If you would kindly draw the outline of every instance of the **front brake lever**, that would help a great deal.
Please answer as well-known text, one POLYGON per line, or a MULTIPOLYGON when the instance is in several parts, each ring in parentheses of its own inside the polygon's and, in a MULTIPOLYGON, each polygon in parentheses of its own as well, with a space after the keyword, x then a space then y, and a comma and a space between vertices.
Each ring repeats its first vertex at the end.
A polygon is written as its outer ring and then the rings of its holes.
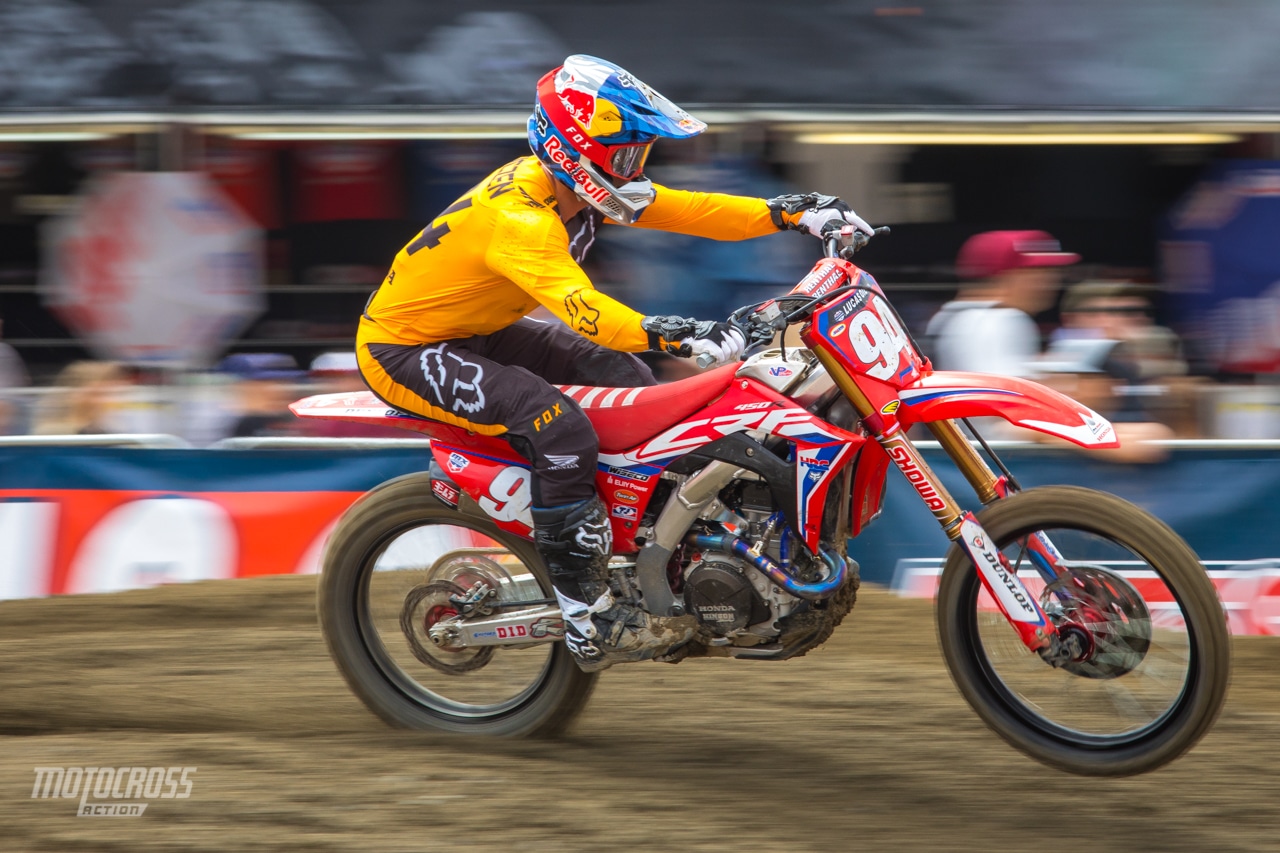
POLYGON ((890 228, 886 226, 876 227, 871 235, 841 220, 832 219, 823 227, 831 229, 825 232, 824 243, 828 257, 840 257, 851 261, 856 253, 866 247, 873 237, 890 233, 890 228))

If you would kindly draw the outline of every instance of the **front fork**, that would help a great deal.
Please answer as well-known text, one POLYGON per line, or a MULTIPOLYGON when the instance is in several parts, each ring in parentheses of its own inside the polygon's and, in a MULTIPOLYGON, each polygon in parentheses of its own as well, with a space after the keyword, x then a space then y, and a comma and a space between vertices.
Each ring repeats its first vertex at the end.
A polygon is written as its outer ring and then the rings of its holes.
MULTIPOLYGON (((972 511, 962 511, 934 476, 907 437, 903 435, 880 440, 883 446, 897 448, 889 454, 897 463, 899 456, 910 456, 928 476, 942 503, 947 504, 945 517, 934 511, 947 536, 965 551, 976 568, 982 584, 1027 648, 1044 656, 1056 657, 1059 644, 1056 627, 1005 556, 986 532, 972 511)), ((995 474, 967 440, 953 420, 930 422, 928 427, 974 489, 984 504, 1009 496, 1007 480, 995 474)), ((1059 555, 1043 532, 1038 531, 1026 540, 1035 566, 1052 574, 1059 555)))
MULTIPOLYGON (((947 536, 967 553, 978 572, 978 578, 1026 647, 1048 659, 1060 657, 1061 642, 1054 624, 970 510, 963 511, 936 476, 897 422, 884 429, 882 416, 839 362, 821 347, 813 351, 879 443, 931 511, 947 536)), ((966 438, 954 421, 944 420, 926 424, 985 505, 1008 495, 1008 480, 995 474, 966 438)), ((1043 533, 1038 532, 1027 540, 1035 565, 1049 581, 1060 556, 1043 533)))

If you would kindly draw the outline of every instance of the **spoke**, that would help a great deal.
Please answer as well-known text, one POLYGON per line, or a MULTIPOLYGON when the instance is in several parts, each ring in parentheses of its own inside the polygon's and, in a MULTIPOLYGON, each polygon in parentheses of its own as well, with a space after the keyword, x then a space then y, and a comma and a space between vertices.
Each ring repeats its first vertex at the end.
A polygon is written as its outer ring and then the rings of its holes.
POLYGON ((1185 664, 1180 666, 1173 661, 1167 661, 1155 659, 1149 654, 1139 669, 1135 670, 1135 674, 1139 674, 1144 678, 1164 687, 1170 687, 1175 690, 1180 690, 1186 685, 1189 669, 1185 664))
POLYGON ((496 646, 460 648, 434 645, 428 629, 457 617, 451 589, 460 594, 480 582, 498 591, 498 603, 505 605, 547 599, 550 593, 513 552, 484 535, 462 526, 430 524, 402 532, 372 559, 366 574, 367 623, 364 627, 378 651, 378 665, 401 690, 421 704, 452 715, 479 718, 505 713, 520 704, 541 684, 553 659, 550 643, 519 649, 496 646))
MULTIPOLYGON (((1152 612, 1137 589, 1124 577, 1131 572, 1152 572, 1153 568, 1116 540, 1068 527, 1044 530, 1070 552, 1094 559, 1060 559, 1058 579, 1044 589, 1041 600, 1062 628, 1074 623, 1093 636, 1093 654, 1089 659, 1055 668, 1024 648, 1010 630, 987 627, 997 621, 1009 623, 982 613, 980 621, 983 644, 989 663, 1012 699, 1049 724, 1094 737, 1124 737, 1151 724, 1172 708, 1185 687, 1191 664, 1186 634, 1154 624, 1163 611, 1152 612)), ((1033 563, 1029 536, 1006 542, 1003 549, 1015 573, 1033 563)))
POLYGON ((1133 692, 1125 687, 1117 680, 1104 681, 1104 694, 1110 699, 1113 706, 1122 713, 1129 712, 1129 718, 1148 722, 1158 716, 1148 711, 1133 692))
POLYGON ((1013 569, 1015 576, 1020 571, 1023 561, 1026 557, 1028 550, 1027 542, 1029 537, 1024 537, 1018 541, 1019 545, 1019 550, 1017 559, 1013 569))

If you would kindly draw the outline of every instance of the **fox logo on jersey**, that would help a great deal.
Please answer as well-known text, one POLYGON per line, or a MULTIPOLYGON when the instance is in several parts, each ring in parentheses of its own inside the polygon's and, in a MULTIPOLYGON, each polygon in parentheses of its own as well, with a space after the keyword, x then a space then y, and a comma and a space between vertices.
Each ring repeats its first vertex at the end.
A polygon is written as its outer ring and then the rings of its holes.
POLYGON ((591 307, 586 301, 582 291, 580 290, 568 295, 565 299, 565 307, 572 320, 571 326, 577 331, 593 338, 599 331, 597 323, 600 316, 600 310, 591 307))

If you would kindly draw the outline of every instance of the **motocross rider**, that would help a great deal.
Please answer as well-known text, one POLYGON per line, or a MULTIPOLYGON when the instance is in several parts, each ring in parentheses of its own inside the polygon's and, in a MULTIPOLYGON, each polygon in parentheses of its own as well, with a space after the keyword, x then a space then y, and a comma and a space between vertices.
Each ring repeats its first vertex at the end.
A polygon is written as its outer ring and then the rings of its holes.
POLYGON ((656 384, 648 367, 632 353, 654 349, 685 358, 707 354, 722 364, 739 359, 746 345, 742 332, 726 323, 671 316, 644 316, 595 289, 580 266, 602 223, 624 224, 722 240, 741 240, 789 229, 819 234, 822 224, 838 217, 868 232, 872 229, 838 198, 814 193, 763 199, 675 190, 654 184, 643 174, 646 158, 656 138, 687 139, 707 126, 613 63, 575 54, 539 80, 527 133, 533 154, 504 165, 446 209, 398 253, 386 278, 369 302, 358 326, 357 355, 362 375, 374 393, 391 407, 506 440, 530 462, 535 546, 547 564, 565 620, 565 643, 580 667, 591 672, 618 663, 666 655, 693 637, 695 618, 649 615, 608 570, 613 540, 606 506, 595 492, 598 440, 585 414, 553 384, 631 387, 656 384), (563 322, 550 324, 525 317, 540 304, 563 322))

